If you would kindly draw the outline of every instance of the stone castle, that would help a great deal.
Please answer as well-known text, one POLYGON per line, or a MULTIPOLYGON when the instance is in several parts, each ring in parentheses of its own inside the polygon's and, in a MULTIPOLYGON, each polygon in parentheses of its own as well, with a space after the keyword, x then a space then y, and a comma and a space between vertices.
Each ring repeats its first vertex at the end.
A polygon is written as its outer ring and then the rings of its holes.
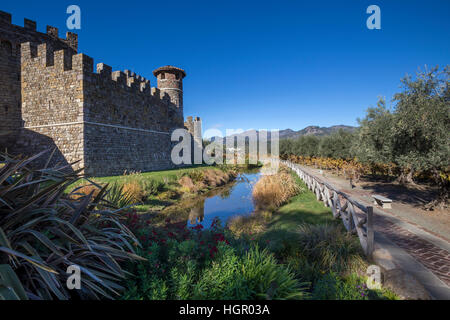
MULTIPOLYGON (((174 129, 185 127, 192 133, 201 126, 201 119, 189 117, 185 124, 183 110, 183 79, 186 75, 184 70, 171 66, 165 66, 152 71, 157 80, 157 87, 151 87, 149 80, 130 71, 114 71, 106 64, 98 63, 94 72, 93 58, 78 52, 78 36, 68 31, 65 39, 59 38, 57 28, 47 26, 47 33, 36 31, 36 22, 26 19, 23 27, 12 24, 11 15, 0 10, 0 147, 12 154, 34 154, 46 149, 55 150, 52 159, 54 163, 70 165, 73 169, 84 168, 84 174, 100 176, 121 174, 125 171, 146 171, 172 168, 171 153, 172 146, 171 133, 174 129)), ((193 140, 202 140, 200 135, 193 140)))

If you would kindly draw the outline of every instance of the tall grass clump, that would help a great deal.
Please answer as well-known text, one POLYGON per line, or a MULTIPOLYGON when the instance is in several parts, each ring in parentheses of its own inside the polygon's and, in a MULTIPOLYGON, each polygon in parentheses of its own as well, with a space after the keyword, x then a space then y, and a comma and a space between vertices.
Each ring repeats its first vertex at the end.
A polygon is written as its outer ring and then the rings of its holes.
POLYGON ((362 250, 357 239, 345 231, 341 225, 331 224, 322 224, 318 225, 304 224, 299 226, 298 231, 298 254, 301 260, 307 263, 319 273, 335 272, 340 274, 360 271, 365 264, 362 250))
POLYGON ((253 189, 253 197, 255 204, 258 209, 266 209, 273 210, 279 207, 288 201, 292 197, 299 193, 301 189, 291 174, 284 172, 279 172, 275 174, 263 176, 255 185, 253 189))
POLYGON ((74 198, 72 193, 65 195, 64 190, 79 179, 79 171, 69 172, 70 165, 36 169, 29 166, 31 162, 44 155, 43 153, 24 159, 16 158, 0 153, 0 163, 4 163, 0 170, 0 280, 0 299, 88 299, 115 298, 124 288, 120 285, 127 273, 121 268, 121 261, 140 259, 135 253, 131 244, 139 244, 138 240, 120 220, 120 210, 114 209, 104 198, 108 185, 101 188, 95 197, 93 189, 89 194, 74 198), (68 290, 66 284, 68 277, 67 268, 74 265, 78 266, 82 273, 80 290, 68 290), (4 290, 4 279, 8 279, 7 290, 4 290))
POLYGON ((145 196, 157 195, 159 193, 163 191, 167 188, 166 185, 167 183, 165 182, 153 179, 147 179, 149 180, 144 180, 142 183, 145 196))
POLYGON ((135 180, 131 180, 123 185, 123 193, 129 196, 132 200, 132 202, 137 203, 141 203, 144 201, 145 197, 145 193, 143 188, 139 181, 135 180))

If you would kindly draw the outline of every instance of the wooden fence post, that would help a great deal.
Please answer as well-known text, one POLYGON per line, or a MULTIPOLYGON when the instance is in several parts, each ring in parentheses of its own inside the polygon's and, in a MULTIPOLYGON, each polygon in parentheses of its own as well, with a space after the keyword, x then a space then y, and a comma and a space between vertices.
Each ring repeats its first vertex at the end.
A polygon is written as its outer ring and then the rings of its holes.
POLYGON ((368 257, 372 257, 372 254, 374 250, 374 239, 373 220, 373 207, 368 205, 367 210, 367 226, 366 224, 367 232, 367 253, 366 253, 368 257))

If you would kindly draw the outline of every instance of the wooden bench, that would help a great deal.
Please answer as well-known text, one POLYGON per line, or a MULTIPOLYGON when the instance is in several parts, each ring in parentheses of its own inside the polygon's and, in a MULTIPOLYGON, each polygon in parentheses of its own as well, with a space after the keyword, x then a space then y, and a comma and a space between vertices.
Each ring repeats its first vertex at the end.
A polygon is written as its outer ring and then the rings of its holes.
POLYGON ((384 209, 391 209, 391 206, 392 200, 387 198, 380 195, 372 195, 372 196, 374 199, 374 204, 379 205, 384 209))

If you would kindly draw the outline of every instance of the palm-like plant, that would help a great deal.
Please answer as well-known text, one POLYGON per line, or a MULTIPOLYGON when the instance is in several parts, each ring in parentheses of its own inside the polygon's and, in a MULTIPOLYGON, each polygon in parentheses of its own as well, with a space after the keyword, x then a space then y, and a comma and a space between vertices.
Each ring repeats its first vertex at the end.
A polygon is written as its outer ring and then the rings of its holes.
MULTIPOLYGON (((123 260, 134 259, 142 259, 134 253, 133 246, 139 243, 131 231, 122 224, 119 216, 121 209, 115 208, 104 198, 107 191, 107 186, 102 187, 95 198, 92 193, 77 198, 64 194, 64 190, 71 184, 80 178, 80 171, 70 172, 67 165, 51 168, 33 169, 28 165, 38 157, 42 157, 43 153, 25 159, 13 158, 0 152, 0 266, 0 299, 14 297, 25 298, 19 285, 23 286, 26 297, 34 299, 66 299, 75 298, 88 299, 111 298, 123 289, 119 284, 126 275, 120 264, 123 260), (70 265, 77 265, 81 271, 81 290, 69 290, 65 285, 70 274, 65 273, 70 265), (14 289, 10 284, 15 278, 13 271, 20 282, 14 281, 14 289)), ((76 193, 77 189, 71 192, 76 193)))

